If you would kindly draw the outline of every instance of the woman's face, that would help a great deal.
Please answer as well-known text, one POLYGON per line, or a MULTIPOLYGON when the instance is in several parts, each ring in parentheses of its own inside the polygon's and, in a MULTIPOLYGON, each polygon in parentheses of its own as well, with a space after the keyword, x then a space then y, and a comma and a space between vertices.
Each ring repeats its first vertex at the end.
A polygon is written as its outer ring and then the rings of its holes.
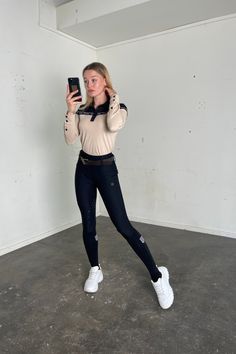
POLYGON ((87 93, 87 95, 91 97, 95 97, 99 95, 105 91, 106 83, 106 82, 105 78, 94 70, 86 70, 84 73, 84 83, 87 93))

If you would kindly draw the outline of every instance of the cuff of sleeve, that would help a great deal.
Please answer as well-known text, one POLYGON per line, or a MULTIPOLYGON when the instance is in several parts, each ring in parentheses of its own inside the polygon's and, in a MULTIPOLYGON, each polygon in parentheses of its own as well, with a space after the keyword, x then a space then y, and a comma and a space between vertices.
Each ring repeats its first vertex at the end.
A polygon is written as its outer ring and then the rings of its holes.
POLYGON ((119 98, 118 94, 115 94, 111 96, 110 101, 109 109, 113 110, 115 106, 119 105, 119 98))
POLYGON ((65 115, 66 121, 67 121, 74 118, 75 114, 76 113, 72 113, 67 111, 65 115))

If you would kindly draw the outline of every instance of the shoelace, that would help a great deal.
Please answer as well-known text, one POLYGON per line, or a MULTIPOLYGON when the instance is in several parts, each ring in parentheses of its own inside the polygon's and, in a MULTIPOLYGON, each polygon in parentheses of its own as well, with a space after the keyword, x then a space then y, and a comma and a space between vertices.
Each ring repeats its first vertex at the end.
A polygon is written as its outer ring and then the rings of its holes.
POLYGON ((94 279, 98 270, 91 269, 89 273, 89 279, 94 279))
POLYGON ((161 284, 156 285, 156 290, 157 290, 159 295, 165 294, 165 292, 162 285, 162 282, 159 283, 161 284))

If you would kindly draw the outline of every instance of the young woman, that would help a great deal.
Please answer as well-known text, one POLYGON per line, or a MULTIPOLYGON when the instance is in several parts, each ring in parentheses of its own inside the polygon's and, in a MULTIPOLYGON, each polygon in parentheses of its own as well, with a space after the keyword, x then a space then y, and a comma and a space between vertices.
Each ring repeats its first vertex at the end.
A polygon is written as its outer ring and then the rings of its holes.
POLYGON ((85 283, 84 292, 95 293, 98 289, 98 285, 103 279, 102 269, 99 263, 98 254, 98 237, 96 233, 96 214, 95 210, 96 204, 97 190, 99 191, 110 217, 117 230, 126 240, 145 265, 150 275, 152 284, 156 292, 160 306, 164 309, 170 308, 174 300, 174 294, 169 282, 169 274, 166 267, 157 267, 143 236, 133 227, 128 219, 118 177, 118 171, 113 152, 118 131, 124 127, 127 116, 127 107, 119 101, 119 96, 113 88, 107 68, 101 63, 95 62, 86 66, 83 71, 83 76, 87 98, 85 105, 78 107, 78 96, 72 97, 77 91, 70 93, 68 86, 66 100, 68 108, 64 125, 65 140, 67 144, 72 144, 80 137, 82 148, 79 155, 75 173, 75 188, 77 201, 81 212, 83 227, 83 240, 91 267, 88 278, 85 283))

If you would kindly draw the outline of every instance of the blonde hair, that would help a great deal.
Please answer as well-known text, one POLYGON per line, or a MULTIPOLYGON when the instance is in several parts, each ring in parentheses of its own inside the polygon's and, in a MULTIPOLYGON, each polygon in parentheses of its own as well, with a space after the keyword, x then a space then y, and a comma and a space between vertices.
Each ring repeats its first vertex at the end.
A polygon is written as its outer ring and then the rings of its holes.
MULTIPOLYGON (((113 88, 110 76, 108 71, 104 64, 98 62, 94 62, 89 64, 83 69, 82 75, 84 76, 85 71, 89 70, 93 70, 95 71, 103 77, 106 81, 106 86, 111 89, 115 92, 114 88, 113 88)), ((84 106, 83 104, 83 108, 87 107, 91 104, 92 104, 94 99, 86 94, 86 102, 84 106)))

